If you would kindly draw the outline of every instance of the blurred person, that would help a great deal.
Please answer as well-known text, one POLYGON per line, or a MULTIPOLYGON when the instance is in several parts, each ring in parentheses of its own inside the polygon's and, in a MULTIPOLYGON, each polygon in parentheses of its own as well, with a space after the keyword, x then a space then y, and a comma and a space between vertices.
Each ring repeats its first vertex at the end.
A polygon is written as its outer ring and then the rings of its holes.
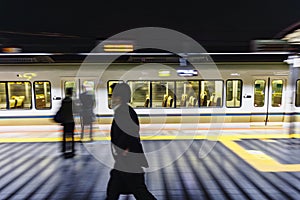
POLYGON ((63 132, 62 151, 66 157, 68 155, 70 155, 72 158, 75 154, 75 150, 74 135, 74 129, 75 125, 73 115, 72 104, 73 104, 72 100, 73 88, 66 88, 66 95, 64 99, 63 98, 61 108, 62 118, 63 132), (66 141, 70 136, 71 138, 71 152, 68 152, 69 149, 67 149, 67 141, 66 141))
POLYGON ((114 167, 110 172, 110 179, 107 186, 107 200, 117 200, 121 194, 133 194, 136 199, 141 200, 154 200, 156 199, 148 190, 145 183, 144 172, 143 167, 149 167, 146 157, 145 157, 142 145, 140 141, 139 124, 138 116, 132 107, 128 105, 131 97, 131 93, 129 85, 125 83, 121 83, 113 86, 112 101, 112 106, 114 110, 114 117, 111 128, 111 144, 112 154, 115 161, 114 167))
POLYGON ((84 137, 84 130, 85 126, 89 126, 89 130, 90 140, 93 141, 93 123, 95 119, 95 116, 93 112, 94 104, 94 96, 88 87, 85 87, 83 88, 84 92, 80 94, 79 98, 81 103, 80 115, 81 129, 81 139, 85 138, 84 137))

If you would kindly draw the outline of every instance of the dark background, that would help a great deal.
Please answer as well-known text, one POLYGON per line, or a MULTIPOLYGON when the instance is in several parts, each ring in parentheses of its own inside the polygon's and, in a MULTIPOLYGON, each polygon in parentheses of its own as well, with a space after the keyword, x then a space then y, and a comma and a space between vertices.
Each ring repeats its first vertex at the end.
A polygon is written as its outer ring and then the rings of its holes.
POLYGON ((196 40, 210 52, 249 52, 250 40, 278 38, 284 29, 300 21, 300 0, 275 1, 267 0, 254 0, 244 1, 240 0, 182 1, 93 1, 26 1, 2 0, 0 7, 0 37, 2 45, 20 45, 29 51, 46 46, 49 51, 69 46, 66 50, 87 51, 93 47, 95 39, 104 39, 126 30, 134 28, 151 26, 169 28, 185 34, 196 40))

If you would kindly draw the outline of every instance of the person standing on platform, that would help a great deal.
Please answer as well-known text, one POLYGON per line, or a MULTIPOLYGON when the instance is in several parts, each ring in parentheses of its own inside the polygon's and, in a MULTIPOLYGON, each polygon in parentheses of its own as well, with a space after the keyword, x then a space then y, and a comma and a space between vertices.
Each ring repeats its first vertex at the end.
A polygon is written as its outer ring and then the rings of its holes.
POLYGON ((93 141, 93 123, 95 119, 95 116, 93 112, 94 104, 94 95, 90 92, 88 87, 85 87, 83 88, 84 92, 80 94, 79 98, 81 103, 80 115, 81 127, 81 139, 85 138, 84 137, 84 128, 85 126, 89 126, 89 130, 90 140, 93 141))
POLYGON ((73 115, 72 104, 73 104, 72 100, 73 88, 66 88, 66 95, 64 99, 62 100, 61 111, 63 119, 62 126, 63 124, 63 138, 62 147, 62 151, 66 156, 66 154, 71 155, 71 157, 75 155, 75 151, 74 134, 74 129, 75 125, 73 115), (71 138, 69 137, 73 138, 71 140, 71 149, 67 149, 67 138, 71 138), (69 150, 72 152, 67 152, 69 150))
POLYGON ((112 106, 114 110, 114 117, 111 128, 111 144, 112 154, 115 160, 114 167, 110 173, 110 178, 107 187, 107 200, 117 200, 121 194, 133 194, 137 200, 154 200, 156 199, 148 190, 145 183, 144 172, 143 167, 149 167, 140 140, 138 116, 132 107, 128 105, 131 98, 131 91, 129 85, 125 83, 121 83, 114 85, 112 96, 112 106))

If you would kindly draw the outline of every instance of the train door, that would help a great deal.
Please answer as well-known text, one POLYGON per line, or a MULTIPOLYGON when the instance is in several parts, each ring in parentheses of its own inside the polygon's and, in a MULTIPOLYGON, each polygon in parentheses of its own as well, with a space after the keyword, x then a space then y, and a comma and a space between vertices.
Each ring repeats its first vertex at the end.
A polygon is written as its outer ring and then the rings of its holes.
POLYGON ((276 125, 283 126, 284 100, 285 90, 287 80, 283 77, 255 77, 253 81, 253 100, 252 105, 253 109, 251 115, 251 125, 276 125))
MULTIPOLYGON (((61 80, 61 84, 62 98, 64 98, 66 89, 70 87, 73 88, 73 94, 72 98, 74 102, 74 104, 80 106, 81 104, 80 100, 79 99, 80 94, 84 92, 87 92, 91 94, 95 97, 96 97, 96 80, 98 80, 94 77, 62 77, 61 80)), ((97 98, 94 98, 94 109, 96 109, 97 102, 96 101, 97 98)))

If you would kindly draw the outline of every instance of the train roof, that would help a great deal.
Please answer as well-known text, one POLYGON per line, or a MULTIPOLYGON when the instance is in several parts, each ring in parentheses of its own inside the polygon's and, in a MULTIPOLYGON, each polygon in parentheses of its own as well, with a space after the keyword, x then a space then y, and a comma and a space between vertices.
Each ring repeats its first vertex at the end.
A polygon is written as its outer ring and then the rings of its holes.
POLYGON ((0 64, 13 64, 46 63, 71 63, 94 62, 104 62, 109 61, 113 59, 115 63, 179 63, 179 58, 187 58, 195 62, 240 62, 283 62, 292 54, 288 52, 253 52, 251 53, 181 53, 177 54, 171 53, 73 53, 69 54, 63 53, 0 53, 0 64))

